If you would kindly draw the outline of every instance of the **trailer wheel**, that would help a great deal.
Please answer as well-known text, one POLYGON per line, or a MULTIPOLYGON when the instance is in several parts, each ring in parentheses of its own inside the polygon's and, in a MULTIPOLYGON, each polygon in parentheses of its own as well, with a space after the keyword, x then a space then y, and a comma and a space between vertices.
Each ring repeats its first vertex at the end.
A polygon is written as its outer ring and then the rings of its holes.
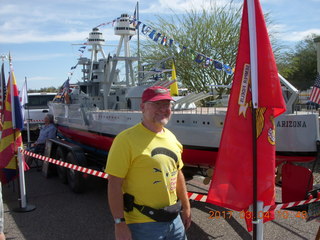
MULTIPOLYGON (((72 191, 77 192, 75 193, 80 193, 84 191, 85 181, 83 177, 83 173, 76 171, 72 169, 68 169, 67 174, 68 183, 72 191)), ((66 160, 69 163, 80 166, 85 166, 86 162, 85 163, 84 155, 80 153, 70 151, 67 155, 66 160)))
MULTIPOLYGON (((67 184, 68 179, 67 178, 67 170, 66 168, 61 166, 57 166, 57 173, 59 178, 62 183, 67 184)), ((65 155, 63 149, 64 148, 58 147, 56 153, 56 159, 64 162, 66 161, 65 159, 65 155)))

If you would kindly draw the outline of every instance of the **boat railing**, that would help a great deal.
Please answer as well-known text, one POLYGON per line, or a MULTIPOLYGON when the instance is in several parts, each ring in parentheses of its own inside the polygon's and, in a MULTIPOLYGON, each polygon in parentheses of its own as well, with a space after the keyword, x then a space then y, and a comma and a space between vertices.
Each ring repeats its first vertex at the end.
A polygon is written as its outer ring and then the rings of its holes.
MULTIPOLYGON (((172 112, 174 114, 196 114, 200 115, 213 114, 226 114, 227 110, 227 108, 225 107, 197 107, 195 108, 186 109, 182 109, 176 110, 178 109, 173 109, 172 112)), ((97 110, 94 112, 115 112, 124 113, 131 112, 129 113, 136 112, 142 112, 140 111, 128 109, 118 109, 116 110, 108 109, 106 110, 97 110)))
MULTIPOLYGON (((221 115, 225 115, 227 112, 227 107, 217 106, 210 106, 206 107, 184 108, 177 109, 173 108, 172 111, 173 114, 188 114, 207 115, 205 114, 212 115, 217 114, 221 115)), ((311 106, 304 104, 295 104, 294 106, 294 110, 292 114, 300 115, 301 114, 319 114, 320 116, 320 109, 316 108, 315 106, 311 106)), ((78 117, 82 114, 83 115, 82 111, 79 111, 80 107, 78 106, 73 106, 71 107, 64 104, 59 104, 61 109, 54 115, 59 115, 63 116, 66 114, 65 109, 66 105, 68 108, 69 117, 78 117), (78 116, 73 116, 75 114, 78 116)), ((100 110, 97 108, 85 108, 85 112, 120 112, 124 113, 129 112, 140 112, 139 110, 123 109, 118 109, 116 110, 112 109, 104 110, 100 110)))
POLYGON ((294 105, 294 109, 293 113, 296 114, 316 114, 316 113, 320 114, 320 108, 318 108, 318 106, 311 105, 305 104, 296 104, 294 105))
POLYGON ((213 114, 226 114, 227 110, 227 108, 225 107, 195 107, 197 108, 187 109, 175 109, 173 110, 173 114, 196 114, 200 115, 213 114))

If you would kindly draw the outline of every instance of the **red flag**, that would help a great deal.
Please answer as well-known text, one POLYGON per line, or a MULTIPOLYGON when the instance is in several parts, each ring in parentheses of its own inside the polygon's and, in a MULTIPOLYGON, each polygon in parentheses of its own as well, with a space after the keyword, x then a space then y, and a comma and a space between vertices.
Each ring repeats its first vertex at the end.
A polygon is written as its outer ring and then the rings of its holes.
MULTIPOLYGON (((239 211, 248 209, 253 203, 253 158, 252 123, 252 100, 250 72, 250 49, 247 4, 246 0, 244 1, 243 13, 237 59, 235 73, 230 96, 229 104, 213 178, 209 191, 207 201, 213 204, 239 211)), ((256 114, 257 150, 257 161, 258 169, 257 176, 258 192, 257 201, 263 201, 265 206, 274 204, 275 188, 275 129, 274 118, 285 111, 285 104, 283 98, 277 69, 262 11, 258 0, 255 0, 256 32, 257 43, 258 101, 259 107, 256 114)), ((257 217, 264 216, 261 212, 257 217)))
POLYGON ((14 74, 12 67, 11 68, 11 72, 9 77, 7 91, 4 108, 4 119, 1 139, 0 144, 0 179, 2 183, 6 183, 14 179, 17 175, 17 153, 18 147, 22 147, 22 139, 20 130, 22 126, 21 109, 16 82, 14 74))

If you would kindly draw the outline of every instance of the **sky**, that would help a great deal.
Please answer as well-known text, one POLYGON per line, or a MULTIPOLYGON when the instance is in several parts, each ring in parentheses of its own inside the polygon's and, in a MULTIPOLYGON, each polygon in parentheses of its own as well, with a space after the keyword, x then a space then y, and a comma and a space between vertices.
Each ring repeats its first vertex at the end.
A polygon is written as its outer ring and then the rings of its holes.
MULTIPOLYGON (((70 68, 76 64, 80 53, 78 44, 84 43, 93 27, 117 18, 123 13, 133 14, 137 0, 53 0, 0 0, 0 56, 6 56, 11 55, 18 88, 22 88, 23 83, 27 78, 28 89, 38 89, 51 86, 60 87, 70 74, 70 68)), ((320 0, 261 0, 261 5, 264 13, 268 12, 273 23, 270 27, 276 30, 278 40, 288 46, 294 46, 311 33, 320 34, 320 0)), ((141 22, 155 21, 157 15, 165 18, 173 13, 181 14, 192 9, 196 10, 206 6, 209 0, 139 0, 140 18, 141 22)), ((105 52, 114 51, 119 36, 114 36, 112 25, 107 25, 100 28, 106 41, 106 45, 114 45, 105 47, 105 52)), ((213 2, 223 5, 231 0, 212 0, 213 2)), ((9 69, 7 60, 5 60, 6 77, 9 69)), ((74 74, 70 82, 77 82, 77 78, 74 74)), ((241 5, 244 1, 234 0, 235 3, 241 5)))

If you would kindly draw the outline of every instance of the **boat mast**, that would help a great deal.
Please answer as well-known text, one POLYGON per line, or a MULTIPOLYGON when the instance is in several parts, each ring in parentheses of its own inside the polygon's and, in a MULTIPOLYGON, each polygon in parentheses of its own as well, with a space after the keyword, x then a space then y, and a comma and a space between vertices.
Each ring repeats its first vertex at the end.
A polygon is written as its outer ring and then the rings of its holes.
POLYGON ((97 27, 93 28, 91 33, 89 35, 88 42, 87 40, 87 45, 91 45, 92 47, 92 48, 88 50, 91 51, 91 64, 90 68, 89 79, 92 80, 93 64, 93 63, 98 61, 98 55, 99 51, 101 53, 103 58, 106 58, 105 54, 103 50, 102 46, 105 41, 103 38, 101 31, 100 33, 99 30, 97 27))
POLYGON ((114 29, 114 31, 115 35, 119 35, 120 37, 119 44, 117 49, 116 54, 113 59, 114 63, 113 68, 111 72, 111 80, 112 78, 118 61, 123 61, 125 62, 126 84, 128 86, 134 86, 135 84, 135 80, 134 76, 132 62, 138 60, 138 58, 136 57, 131 57, 130 49, 130 45, 129 42, 131 37, 136 34, 136 30, 134 26, 134 22, 130 19, 128 14, 122 14, 121 17, 116 20, 116 25, 114 29), (121 50, 123 46, 124 50, 124 56, 120 56, 121 50))
POLYGON ((86 105, 90 107, 96 106, 100 108, 100 109, 104 108, 104 103, 99 99, 102 99, 101 96, 106 91, 101 91, 101 89, 105 90, 108 79, 105 77, 109 76, 108 72, 107 63, 108 60, 104 52, 103 47, 105 41, 102 34, 96 26, 90 33, 86 43, 87 51, 91 52, 91 56, 90 59, 86 57, 81 56, 78 60, 78 64, 83 66, 82 71, 83 75, 82 79, 83 81, 79 83, 80 90, 90 97, 86 100, 86 105))
POLYGON ((112 86, 118 82, 119 71, 117 68, 118 61, 124 61, 125 66, 126 86, 135 86, 135 81, 132 63, 138 60, 138 57, 131 57, 129 40, 132 36, 136 34, 136 30, 134 26, 134 22, 129 18, 128 14, 123 14, 115 20, 115 26, 114 31, 115 35, 119 35, 120 37, 119 43, 116 52, 115 56, 106 56, 102 47, 105 41, 103 38, 102 34, 97 27, 93 28, 86 44, 87 45, 92 47, 87 51, 91 51, 91 59, 84 57, 79 57, 78 64, 83 65, 83 82, 79 82, 80 90, 90 96, 85 101, 87 106, 92 107, 97 107, 100 109, 106 109, 111 106, 113 100, 110 99, 110 93, 112 86), (99 54, 103 57, 99 59, 99 54))

